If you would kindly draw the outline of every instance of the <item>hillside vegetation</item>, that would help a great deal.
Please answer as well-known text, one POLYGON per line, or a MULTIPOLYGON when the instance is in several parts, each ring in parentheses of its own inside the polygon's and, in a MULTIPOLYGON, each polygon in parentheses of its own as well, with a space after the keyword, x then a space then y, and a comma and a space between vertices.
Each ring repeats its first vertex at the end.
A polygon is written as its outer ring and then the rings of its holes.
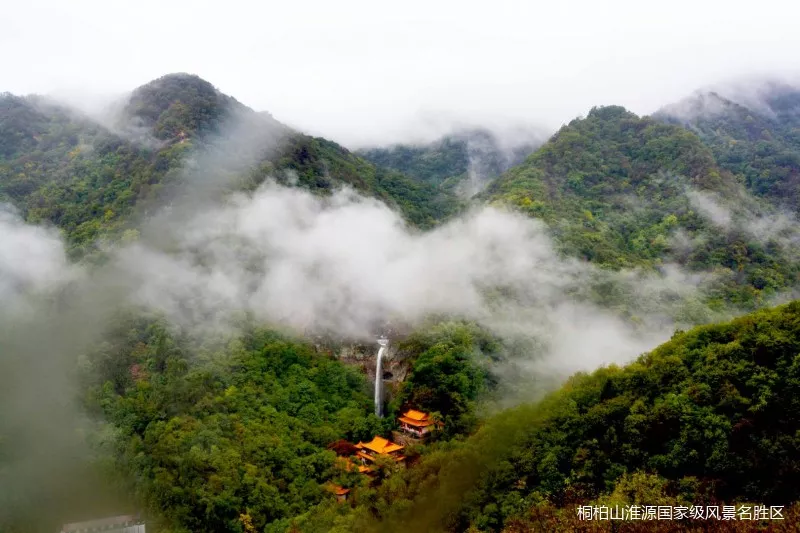
MULTIPOLYGON (((730 321, 687 328, 630 363, 577 374, 542 399, 509 406, 506 388, 539 388, 540 383, 519 383, 547 343, 526 330, 510 340, 457 316, 431 316, 393 341, 405 379, 393 384, 385 418, 375 417, 369 363, 356 358, 345 364, 321 338, 301 338, 235 310, 218 331, 215 317, 197 317, 202 329, 169 322, 162 314, 107 301, 103 290, 36 294, 33 303, 0 327, 0 352, 42 382, 44 400, 69 403, 66 383, 78 382, 80 423, 69 440, 88 444, 74 472, 89 471, 122 494, 148 518, 148 532, 178 533, 482 531, 499 532, 582 530, 575 511, 578 505, 679 505, 732 504, 785 505, 787 518, 800 515, 800 302, 765 308, 797 291, 800 272, 800 228, 798 224, 798 92, 771 86, 759 108, 711 94, 697 97, 644 118, 617 106, 599 107, 565 125, 538 149, 524 143, 511 154, 488 131, 465 132, 426 146, 397 146, 354 153, 330 140, 304 135, 250 109, 196 76, 174 73, 139 87, 100 121, 39 97, 0 96, 0 203, 13 205, 27 223, 59 227, 73 261, 93 284, 107 246, 142 239, 139 229, 170 219, 151 216, 180 199, 220 202, 233 192, 252 193, 267 179, 327 196, 344 185, 400 211, 412 234, 435 228, 468 207, 499 206, 543 222, 530 227, 551 237, 567 276, 579 271, 587 276, 560 292, 542 282, 543 317, 562 299, 588 313, 606 316, 621 338, 677 317, 637 320, 636 309, 655 306, 667 316, 683 292, 658 292, 657 302, 635 288, 637 275, 667 285, 678 270, 694 310, 679 309, 684 322, 698 324, 710 316, 748 314, 730 321), (424 410, 444 426, 428 440, 404 447, 405 466, 381 457, 370 479, 336 456, 375 436, 394 437, 398 414, 410 408, 424 410), (101 339, 39 328, 96 303, 99 307, 76 325, 102 315, 101 339), (20 350, 15 341, 53 334, 82 345, 65 356, 20 350), (341 503, 326 488, 332 483, 351 490, 341 503), (54 374, 66 376, 57 391, 46 388, 54 374), (19 322, 28 336, 12 335, 19 322)), ((0 494, 0 533, 53 530, 67 503, 75 475, 57 487, 25 487, 0 494)), ((0 482, 13 484, 32 435, 14 430, 37 406, 5 406, 16 416, 0 419, 0 482)), ((488 307, 518 298, 513 285, 497 287, 478 276, 473 281, 488 307)), ((180 257, 201 273, 223 248, 180 257)), ((247 282, 259 266, 244 245, 234 249, 247 282)), ((180 310, 192 315, 199 284, 191 284, 180 310)), ((697 522, 693 527, 715 531, 723 525, 697 522)), ((616 531, 641 531, 636 524, 621 524, 616 531)), ((12 277, 11 296, 21 284, 12 277)))
POLYGON ((455 190, 464 195, 476 194, 492 180, 508 169, 524 160, 541 143, 530 138, 530 133, 520 135, 511 146, 504 146, 496 134, 484 129, 458 130, 436 141, 422 145, 399 144, 388 147, 376 147, 358 151, 360 155, 377 165, 396 170, 425 183, 437 186, 446 190, 455 190))
POLYGON ((212 178, 232 187, 253 187, 269 176, 323 193, 345 184, 397 207, 412 224, 429 228, 458 210, 456 198, 396 172, 379 168, 330 141, 293 132, 264 113, 257 113, 216 90, 211 84, 193 75, 176 74, 163 77, 137 89, 112 118, 115 125, 111 129, 85 116, 42 98, 0 95, 0 197, 18 208, 30 223, 51 223, 64 230, 76 258, 93 249, 99 240, 119 238, 125 229, 130 229, 155 206, 168 202, 172 190, 188 178, 182 172, 189 158, 199 158, 216 171, 212 178))
POLYGON ((718 166, 712 152, 695 134, 683 128, 636 116, 620 107, 594 108, 586 118, 572 121, 522 164, 510 170, 489 186, 484 196, 487 200, 506 204, 548 223, 564 253, 578 256, 602 266, 612 268, 634 267, 655 268, 672 261, 694 271, 716 271, 720 281, 710 299, 716 305, 756 306, 781 290, 797 285, 799 271, 790 246, 777 234, 755 235, 748 231, 747 220, 739 223, 733 215, 730 223, 723 226, 702 209, 704 199, 722 211, 745 206, 759 214, 773 213, 772 206, 742 196, 740 177, 718 166))
POLYGON ((658 119, 685 126, 698 134, 703 141, 711 148, 720 166, 742 177, 747 187, 753 194, 767 198, 797 213, 800 208, 800 92, 791 87, 780 84, 768 84, 740 104, 713 92, 697 94, 681 102, 664 108, 654 116, 658 119))
POLYGON ((569 529, 577 526, 575 510, 578 504, 697 505, 722 502, 788 506, 800 498, 800 470, 797 434, 800 427, 796 397, 800 386, 800 302, 760 311, 727 323, 703 326, 674 335, 673 339, 627 366, 602 368, 590 374, 575 374, 562 388, 539 403, 512 408, 486 420, 478 432, 465 441, 433 446, 413 469, 397 473, 375 491, 357 495, 352 509, 330 506, 298 523, 301 531, 454 531, 533 530, 548 523, 569 529))

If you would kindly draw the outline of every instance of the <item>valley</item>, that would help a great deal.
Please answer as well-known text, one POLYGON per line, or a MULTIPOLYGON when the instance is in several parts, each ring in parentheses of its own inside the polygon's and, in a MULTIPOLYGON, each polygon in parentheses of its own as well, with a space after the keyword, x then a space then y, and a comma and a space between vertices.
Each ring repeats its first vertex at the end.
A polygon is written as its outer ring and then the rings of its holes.
POLYGON ((152 532, 577 531, 579 505, 785 505, 787 516, 797 518, 800 361, 799 88, 765 83, 757 103, 701 92, 646 117, 614 105, 594 107, 545 138, 523 133, 511 140, 488 129, 458 130, 432 143, 349 149, 331 140, 306 135, 238 102, 198 76, 171 73, 136 89, 104 115, 90 115, 43 97, 0 94, 0 441, 0 532, 55 531, 62 524, 107 515, 141 516, 152 532))

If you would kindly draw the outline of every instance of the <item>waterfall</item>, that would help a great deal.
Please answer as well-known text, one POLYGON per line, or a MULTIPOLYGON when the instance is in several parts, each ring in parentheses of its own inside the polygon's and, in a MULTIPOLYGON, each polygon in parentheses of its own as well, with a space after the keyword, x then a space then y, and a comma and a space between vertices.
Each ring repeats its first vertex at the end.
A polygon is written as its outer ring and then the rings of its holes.
POLYGON ((374 399, 375 403, 375 414, 379 417, 383 417, 383 405, 382 386, 383 380, 382 361, 389 340, 383 337, 378 340, 380 347, 377 356, 374 399))

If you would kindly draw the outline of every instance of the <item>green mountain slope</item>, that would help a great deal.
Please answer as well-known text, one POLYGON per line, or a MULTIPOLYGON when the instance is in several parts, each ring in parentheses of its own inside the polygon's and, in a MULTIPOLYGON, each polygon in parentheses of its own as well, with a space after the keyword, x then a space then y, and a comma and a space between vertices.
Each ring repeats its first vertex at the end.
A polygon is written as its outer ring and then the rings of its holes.
POLYGON ((721 166, 742 177, 748 189, 756 195, 766 197, 797 212, 800 208, 800 91, 789 86, 768 84, 758 94, 758 100, 748 105, 739 104, 713 92, 697 94, 679 103, 663 108, 654 117, 671 123, 683 125, 695 132, 712 150, 721 166))
POLYGON ((706 502, 788 506, 800 498, 798 391, 800 384, 800 302, 765 310, 726 323, 699 327, 682 334, 623 368, 613 366, 573 377, 560 389, 539 403, 517 407, 492 417, 466 442, 434 447, 415 468, 402 473, 372 494, 358 494, 355 510, 345 513, 330 504, 302 522, 301 531, 345 531, 466 531, 473 527, 480 531, 572 530, 585 524, 576 521, 576 505, 700 505, 706 502))
POLYGON ((31 222, 46 220, 63 228, 75 244, 81 244, 96 237, 101 226, 114 227, 118 222, 117 217, 129 211, 139 196, 147 196, 150 186, 159 182, 162 174, 155 169, 161 166, 167 167, 177 154, 169 148, 156 152, 135 146, 112 134, 103 127, 58 106, 33 98, 20 98, 5 94, 0 99, 0 121, 2 133, 3 152, 0 161, 0 196, 19 207, 31 222))
MULTIPOLYGON (((507 489, 522 476, 529 490, 549 494, 554 502, 579 495, 592 498, 606 491, 612 492, 622 474, 645 470, 667 479, 674 493, 692 502, 711 496, 723 501, 747 501, 779 505, 799 499, 800 466, 794 463, 797 456, 798 407, 793 399, 800 384, 800 304, 796 303, 763 311, 724 324, 703 326, 682 334, 626 367, 600 370, 588 376, 578 376, 549 401, 547 422, 515 443, 512 464, 515 480, 507 480, 507 489)), ((485 495, 501 494, 500 486, 485 485, 485 495)))
MULTIPOLYGON (((123 127, 141 127, 151 131, 154 137, 161 140, 169 140, 182 136, 198 137, 215 132, 237 113, 248 113, 249 109, 232 98, 219 92, 213 85, 197 76, 186 74, 172 74, 155 80, 134 90, 118 118, 123 127)), ((273 121, 276 128, 281 125, 273 121)))
POLYGON ((268 523, 299 514, 326 496, 322 483, 332 476, 335 454, 325 449, 328 444, 342 438, 353 440, 370 439, 381 423, 373 414, 369 389, 363 374, 315 351, 311 346, 255 328, 219 355, 217 365, 198 365, 189 342, 169 332, 162 324, 156 323, 133 330, 138 338, 135 346, 125 341, 131 324, 121 324, 119 342, 89 356, 91 361, 106 371, 87 383, 89 403, 104 414, 117 430, 114 441, 106 444, 117 447, 116 467, 126 470, 153 516, 158 516, 177 531, 241 531, 244 514, 259 531, 268 523))
POLYGON ((531 140, 529 133, 517 138, 512 147, 505 147, 494 133, 484 129, 461 130, 445 136, 437 141, 422 145, 411 145, 399 144, 386 148, 382 147, 360 150, 359 155, 378 165, 399 171, 420 181, 448 189, 463 188, 465 194, 473 194, 481 189, 490 181, 512 166, 519 163, 538 146, 538 142, 531 140))
POLYGON ((450 137, 445 137, 441 141, 425 146, 416 146, 398 145, 388 148, 372 148, 359 151, 360 155, 376 164, 401 171, 416 178, 421 181, 437 185, 449 178, 464 175, 467 171, 470 164, 465 141, 450 137))
MULTIPOLYGON (((152 521, 168 531, 214 532, 240 531, 246 519, 259 531, 284 531, 293 520, 329 498, 323 485, 331 480, 348 487, 367 488, 367 478, 355 472, 341 472, 328 445, 345 439, 351 442, 368 441, 394 427, 394 416, 380 419, 374 415, 370 385, 360 369, 347 366, 305 342, 249 325, 228 345, 198 344, 160 320, 127 317, 116 322, 107 341, 88 353, 81 373, 88 412, 102 417, 113 429, 102 434, 98 446, 107 452, 116 479, 128 481, 130 492, 140 497, 152 521)), ((466 421, 483 380, 480 370, 466 364, 473 346, 488 340, 475 328, 447 323, 410 340, 403 349, 421 354, 421 362, 402 393, 404 405, 413 398, 420 407, 448 407, 448 431, 456 435, 466 421)))
MULTIPOLYGON (((486 400, 511 371, 492 373, 513 355, 525 363, 531 346, 505 344, 476 326, 441 316, 396 344, 406 358, 406 379, 395 388, 387 419, 376 419, 365 373, 333 358, 328 346, 282 335, 238 315, 223 333, 199 335, 127 308, 108 318, 106 335, 63 366, 76 371, 92 454, 88 469, 103 472, 148 515, 148 529, 174 533, 213 531, 479 531, 576 530, 575 504, 685 505, 719 501, 787 505, 800 500, 798 392, 800 388, 800 305, 796 302, 728 322, 676 333, 672 340, 628 365, 577 375, 543 401, 496 413, 486 400), (408 469, 380 459, 375 481, 340 467, 329 444, 391 435, 398 410, 411 407, 430 411, 446 425, 430 442, 405 448, 408 469), (352 489, 347 505, 339 504, 323 487, 332 481, 352 489)), ((111 119, 102 123, 37 97, 0 96, 0 199, 15 204, 30 222, 55 224, 63 230, 75 258, 84 257, 105 240, 126 239, 151 210, 183 195, 255 190, 266 178, 326 195, 343 184, 397 208, 413 227, 431 228, 460 210, 457 193, 473 172, 496 177, 476 200, 506 205, 547 223, 562 254, 587 260, 604 269, 668 270, 669 262, 714 278, 704 302, 725 309, 760 306, 800 282, 797 229, 781 218, 780 206, 793 201, 795 99, 790 93, 775 93, 767 116, 719 99, 701 105, 725 110, 710 122, 637 116, 618 106, 597 108, 568 124, 526 159, 509 157, 490 136, 449 137, 434 145, 353 153, 330 141, 293 132, 266 114, 254 112, 196 76, 180 74, 163 77, 135 90, 111 119), (470 143, 481 139, 486 157, 477 167, 470 143)), ((59 483, 0 494, 0 531, 30 531, 75 509, 66 499, 74 476, 52 474, 59 483)), ((8 466, 24 456, 31 435, 12 424, 0 436, 0 480, 8 482, 8 466)), ((596 292, 599 314, 635 295, 606 286, 596 292)), ((12 327, 2 323, 0 343, 14 350, 12 327)))
POLYGON ((301 135, 295 135, 286 141, 278 156, 260 168, 257 173, 270 172, 275 169, 292 170, 293 174, 283 174, 279 181, 287 184, 292 183, 314 190, 327 191, 339 184, 345 183, 362 192, 384 200, 387 204, 398 207, 411 223, 422 228, 430 228, 453 215, 461 208, 460 202, 449 192, 440 190, 429 184, 418 181, 400 172, 373 164, 329 140, 301 135))
POLYGON ((563 251, 611 268, 638 266, 652 268, 672 261, 695 271, 717 270, 722 284, 716 298, 724 298, 740 305, 753 305, 766 296, 796 284, 800 270, 777 235, 756 236, 748 232, 745 216, 764 216, 774 212, 773 207, 746 196, 737 177, 717 164, 713 154, 695 134, 681 127, 634 115, 622 107, 594 108, 585 119, 577 119, 565 126, 522 164, 510 170, 491 184, 483 196, 486 200, 510 205, 549 224, 563 251), (730 216, 730 221, 723 223, 711 216, 715 208, 730 216))
POLYGON ((293 132, 266 114, 255 112, 218 91, 209 83, 193 75, 173 74, 136 89, 114 118, 112 129, 76 112, 37 97, 0 96, 0 198, 18 207, 30 222, 49 222, 63 229, 76 256, 88 252, 100 238, 115 238, 130 225, 133 214, 144 214, 150 204, 169 200, 168 190, 197 178, 197 172, 181 173, 189 157, 206 157, 206 161, 224 159, 223 167, 211 165, 217 174, 225 172, 240 175, 230 186, 253 186, 269 175, 290 169, 299 177, 298 184, 323 193, 344 183, 397 207, 412 224, 428 228, 458 210, 458 203, 452 195, 406 177, 398 172, 381 169, 331 142, 293 132))

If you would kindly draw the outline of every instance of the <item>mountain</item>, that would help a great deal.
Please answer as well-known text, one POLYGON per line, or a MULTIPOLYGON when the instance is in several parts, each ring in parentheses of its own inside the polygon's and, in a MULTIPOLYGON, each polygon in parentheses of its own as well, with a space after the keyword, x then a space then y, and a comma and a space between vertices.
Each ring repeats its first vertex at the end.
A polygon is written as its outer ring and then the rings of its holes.
POLYGON ((746 186, 753 194, 767 198, 796 213, 800 212, 800 90, 783 84, 767 83, 740 93, 736 102, 715 92, 699 92, 680 102, 665 107, 654 114, 654 118, 687 127, 698 135, 712 150, 720 166, 743 178, 746 186))
MULTIPOLYGON (((168 140, 187 136, 198 137, 219 131, 226 121, 238 114, 253 114, 250 110, 231 97, 220 93, 213 85, 197 76, 182 73, 164 76, 134 90, 125 104, 118 119, 123 127, 138 127, 146 129, 157 139, 168 140)), ((269 121, 273 127, 282 128, 280 124, 268 115, 261 117, 265 122, 269 121)))
POLYGON ((420 182, 402 173, 373 164, 332 141, 296 134, 287 141, 272 162, 273 169, 294 171, 290 176, 285 175, 278 180, 285 184, 298 179, 297 184, 316 191, 325 191, 342 184, 346 184, 361 192, 382 200, 391 206, 396 206, 413 225, 428 229, 447 219, 460 210, 461 202, 449 191, 440 190, 429 184, 420 182))
POLYGON ((486 184, 509 168, 519 163, 540 144, 529 132, 516 132, 511 143, 504 143, 498 135, 486 129, 464 129, 445 136, 437 141, 421 145, 399 144, 384 148, 380 147, 361 150, 358 153, 373 163, 388 168, 394 169, 423 182, 449 189, 459 190, 463 195, 471 196, 484 188, 486 184))
POLYGON ((127 100, 113 107, 114 115, 101 122, 42 98, 0 95, 0 199, 15 205, 30 222, 48 222, 63 229, 76 257, 91 251, 99 240, 116 239, 154 204, 169 202, 169 192, 185 179, 182 172, 187 162, 203 153, 206 176, 228 173, 229 187, 253 187, 269 176, 323 193, 343 184, 397 207, 410 223, 429 228, 459 209, 455 196, 391 170, 380 168, 332 142, 294 132, 265 113, 257 113, 215 89, 210 83, 187 73, 161 77, 133 91, 127 100))
MULTIPOLYGON (((789 532, 800 508, 787 508, 800 497, 798 392, 800 388, 800 303, 759 311, 732 321, 676 333, 671 340, 624 367, 610 367, 575 376, 541 402, 512 408, 491 418, 469 439, 428 454, 413 468, 377 488, 377 513, 366 512, 372 502, 356 503, 356 511, 341 519, 332 504, 298 525, 301 531, 324 531, 334 523, 343 531, 577 531, 588 526, 575 512, 580 505, 618 507, 634 505, 672 506, 729 505, 746 506, 782 506, 784 521, 761 521, 789 532)), ((653 531, 653 525, 627 520, 619 522, 620 530, 653 531)), ((687 531, 706 531, 710 524, 703 520, 683 520, 687 531)), ((753 531, 754 522, 746 521, 735 528, 718 531, 753 531)), ((675 531, 672 521, 660 531, 675 531)))
POLYGON ((777 214, 774 206, 747 195, 737 176, 717 163, 713 152, 696 134, 684 128, 647 117, 639 117, 618 106, 593 108, 586 118, 572 120, 524 162, 497 178, 480 197, 488 201, 511 205, 522 212, 547 222, 564 252, 610 268, 644 267, 656 269, 667 263, 677 263, 695 272, 714 270, 720 279, 715 297, 720 303, 751 306, 776 293, 797 284, 800 268, 790 240, 785 240, 776 226, 775 233, 754 231, 757 225, 769 226, 770 216, 777 214))
MULTIPOLYGON (((87 495, 107 493, 143 512, 154 532, 566 531, 586 528, 576 515, 577 505, 786 505, 786 524, 800 517, 799 417, 800 303, 759 310, 737 319, 678 331, 667 341, 676 321, 633 345, 639 359, 575 375, 542 400, 538 355, 560 342, 569 358, 575 345, 568 334, 595 316, 603 327, 587 351, 632 351, 622 344, 652 325, 619 308, 650 293, 619 281, 643 277, 667 286, 676 270, 701 308, 733 315, 791 295, 800 280, 800 231, 794 217, 796 98, 792 90, 774 87, 753 101, 705 95, 646 118, 618 106, 599 107, 565 125, 538 148, 521 138, 515 153, 495 134, 480 130, 461 131, 434 143, 352 152, 334 142, 293 131, 266 113, 255 112, 196 76, 174 73, 139 87, 102 117, 90 117, 41 97, 0 96, 0 195, 31 224, 61 228, 74 260, 58 262, 56 271, 76 268, 87 275, 57 294, 33 294, 19 314, 11 303, 0 314, 0 490, 0 531, 49 531, 102 505, 87 495), (270 227, 279 237, 259 249, 259 224, 248 227, 256 237, 192 226, 188 243, 162 249, 148 241, 145 228, 169 234, 168 219, 150 215, 162 207, 198 211, 235 193, 253 192, 268 178, 324 196, 344 185, 397 209, 409 224, 408 243, 388 246, 392 266, 419 262, 407 250, 444 251, 446 274, 467 272, 476 291, 464 305, 501 318, 496 331, 454 315, 427 317, 408 332, 405 324, 387 324, 401 364, 404 376, 393 381, 385 419, 374 415, 371 362, 354 354, 375 353, 349 339, 303 338, 266 323, 247 305, 226 314, 226 299, 242 297, 232 280, 242 277, 245 297, 283 308, 300 291, 280 297, 259 288, 263 270, 306 269, 324 281, 313 295, 335 310, 357 307, 357 316, 381 321, 380 306, 359 298, 357 282, 327 294, 328 277, 347 261, 380 272, 383 262, 367 260, 380 253, 342 233, 340 249, 317 238, 280 251, 294 233, 286 220, 308 223, 282 195, 289 215, 270 227), (396 415, 410 408, 425 410, 444 425, 429 441, 405 446, 403 468, 393 459, 379 458, 369 478, 337 455, 356 449, 353 444, 399 431, 396 415), (140 239, 149 246, 128 246, 118 262, 161 276, 166 305, 140 308, 116 300, 116 266, 92 260, 103 245, 140 239), (425 232, 461 211, 466 195, 474 206, 497 205, 536 220, 502 214, 482 226, 469 217, 425 238, 425 232), (488 236, 486 272, 468 267, 481 261, 465 241, 488 236), (326 490, 331 482, 349 490, 344 504, 326 490), (282 263, 278 254, 294 252, 312 260, 282 263), (514 228, 536 235, 516 246, 514 228), (543 248, 542 254, 513 255, 522 246, 543 248), (224 311, 202 305, 206 292, 224 311), (526 395, 508 394, 522 380, 526 395), (467 226, 467 239, 448 240, 467 226), (549 296, 528 301, 526 291, 549 296), (324 255, 306 254, 322 244, 324 255)), ((254 204, 235 224, 272 217, 275 204, 254 204)), ((389 287, 404 309, 434 295, 389 287)), ((27 278, 12 270, 2 294, 26 291, 27 278)), ((658 310, 667 315, 680 294, 659 292, 658 310)), ((26 257, 20 239, 0 259, 26 257)), ((380 291, 382 278, 365 276, 367 290, 380 291)), ((710 314, 697 313, 683 322, 702 323, 710 314)), ((409 271, 422 278, 428 273, 413 263, 409 271)), ((226 219, 210 217, 209 227, 226 219)))

